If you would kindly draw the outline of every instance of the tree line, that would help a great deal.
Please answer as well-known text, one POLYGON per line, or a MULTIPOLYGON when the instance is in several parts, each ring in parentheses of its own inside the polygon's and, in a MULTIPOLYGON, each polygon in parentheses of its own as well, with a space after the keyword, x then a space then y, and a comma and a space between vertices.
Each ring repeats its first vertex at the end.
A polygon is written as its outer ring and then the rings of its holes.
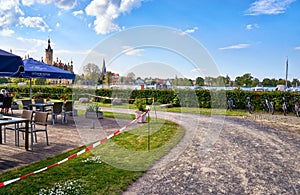
MULTIPOLYGON (((250 72, 245 74, 241 76, 237 76, 233 81, 227 74, 224 78, 224 76, 212 77, 207 77, 201 78, 203 77, 197 77, 195 83, 196 85, 203 86, 220 86, 241 87, 254 87, 258 85, 259 84, 261 84, 266 87, 275 87, 278 85, 285 85, 286 81, 284 79, 278 78, 280 79, 270 78, 264 78, 264 79, 260 81, 259 79, 252 76, 250 72)), ((288 86, 299 86, 300 82, 297 78, 295 78, 291 81, 287 81, 288 86)))

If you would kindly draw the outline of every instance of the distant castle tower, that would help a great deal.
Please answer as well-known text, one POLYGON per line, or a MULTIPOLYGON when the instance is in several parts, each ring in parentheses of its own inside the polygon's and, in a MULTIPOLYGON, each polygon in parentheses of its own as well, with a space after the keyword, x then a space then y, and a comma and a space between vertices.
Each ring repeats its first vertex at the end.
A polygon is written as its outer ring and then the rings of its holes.
MULTIPOLYGON (((45 50, 45 61, 44 63, 54 66, 67 71, 72 72, 73 72, 73 63, 72 59, 69 63, 63 63, 57 58, 55 62, 53 59, 53 48, 52 50, 50 43, 51 45, 50 39, 49 37, 48 42, 48 46, 45 50)), ((40 60, 43 61, 43 58, 40 60)))
POLYGON ((51 65, 53 64, 53 50, 50 45, 50 37, 48 40, 48 48, 45 49, 45 54, 46 60, 45 58, 45 63, 51 65))

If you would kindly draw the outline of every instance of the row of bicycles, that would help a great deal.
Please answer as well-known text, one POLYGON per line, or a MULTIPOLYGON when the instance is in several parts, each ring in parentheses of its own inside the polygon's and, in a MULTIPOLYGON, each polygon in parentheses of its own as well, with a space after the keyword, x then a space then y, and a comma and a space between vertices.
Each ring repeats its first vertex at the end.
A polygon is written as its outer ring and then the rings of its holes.
MULTIPOLYGON (((275 110, 275 106, 273 101, 271 101, 267 98, 264 98, 264 100, 263 107, 265 111, 273 115, 275 110)), ((300 116, 300 110, 299 101, 297 97, 294 97, 293 100, 294 104, 291 107, 292 112, 298 117, 300 116)), ((251 101, 250 97, 247 97, 246 99, 246 103, 245 107, 246 109, 249 113, 253 113, 254 109, 254 105, 251 101)), ((227 106, 226 104, 227 110, 233 111, 232 110, 235 108, 234 101, 232 97, 229 97, 227 101, 227 106)), ((284 115, 287 115, 288 113, 288 106, 285 97, 283 97, 282 100, 282 110, 284 115)))

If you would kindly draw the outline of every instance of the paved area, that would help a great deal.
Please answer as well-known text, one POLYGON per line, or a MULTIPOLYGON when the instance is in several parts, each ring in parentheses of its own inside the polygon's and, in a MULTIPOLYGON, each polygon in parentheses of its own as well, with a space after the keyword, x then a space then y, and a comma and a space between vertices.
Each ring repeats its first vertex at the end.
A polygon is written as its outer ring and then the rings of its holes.
MULTIPOLYGON (((71 117, 69 115, 67 124, 62 124, 59 115, 58 120, 53 126, 50 115, 48 121, 49 146, 47 146, 44 132, 38 133, 38 142, 33 144, 33 150, 26 151, 24 147, 25 142, 22 138, 22 134, 20 132, 20 146, 15 146, 14 131, 7 131, 7 138, 6 143, 0 145, 0 173, 4 172, 16 167, 39 161, 48 157, 57 155, 84 145, 88 145, 105 137, 119 128, 128 122, 127 120, 117 120, 106 118, 98 120, 87 119, 83 116, 71 117), (93 130, 93 122, 95 127, 93 130)), ((21 111, 15 111, 13 116, 21 116, 21 111)))
POLYGON ((186 130, 186 135, 181 141, 170 153, 155 164, 152 169, 146 172, 143 176, 130 186, 124 194, 126 195, 141 194, 300 194, 300 119, 293 116, 286 117, 282 116, 256 115, 242 118, 236 117, 229 117, 225 118, 219 117, 198 116, 186 114, 181 118, 179 114, 173 113, 159 113, 159 115, 175 122, 181 123, 186 130), (222 125, 221 130, 217 129, 222 125))

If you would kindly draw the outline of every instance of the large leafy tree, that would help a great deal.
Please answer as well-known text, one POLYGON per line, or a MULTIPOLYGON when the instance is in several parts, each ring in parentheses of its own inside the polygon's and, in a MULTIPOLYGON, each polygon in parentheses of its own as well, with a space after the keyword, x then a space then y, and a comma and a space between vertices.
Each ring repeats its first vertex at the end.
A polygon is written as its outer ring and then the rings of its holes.
POLYGON ((204 79, 201 77, 197 77, 196 80, 196 85, 201 86, 205 85, 204 84, 204 79))
POLYGON ((135 77, 135 74, 133 72, 129 72, 126 77, 125 81, 127 84, 134 83, 136 75, 135 77))
POLYGON ((252 78, 251 73, 247 73, 242 76, 240 76, 236 77, 235 82, 236 86, 249 87, 253 86, 252 85, 253 77, 252 78))
POLYGON ((99 78, 101 73, 100 69, 97 65, 92 63, 89 63, 83 67, 84 77, 85 80, 90 80, 92 84, 94 84, 98 83, 99 78))

